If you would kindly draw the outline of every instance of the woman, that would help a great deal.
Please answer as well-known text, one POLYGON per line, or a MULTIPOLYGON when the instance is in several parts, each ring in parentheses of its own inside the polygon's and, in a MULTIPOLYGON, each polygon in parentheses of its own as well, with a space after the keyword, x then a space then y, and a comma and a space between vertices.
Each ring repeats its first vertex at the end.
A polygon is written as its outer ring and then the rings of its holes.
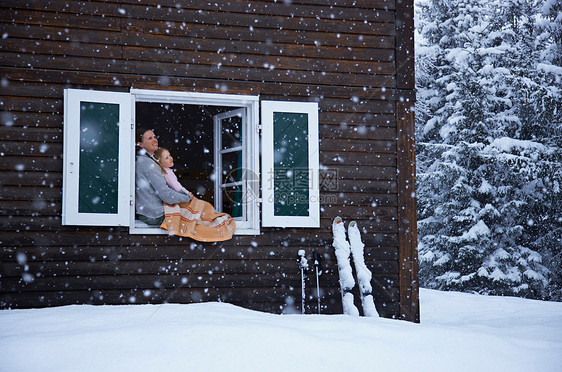
POLYGON ((170 189, 161 173, 161 169, 154 158, 154 153, 158 148, 158 141, 153 131, 145 129, 139 129, 136 136, 137 144, 139 148, 138 154, 136 160, 136 218, 149 225, 153 225, 160 226, 164 220, 164 203, 173 204, 189 202, 192 196, 170 189))

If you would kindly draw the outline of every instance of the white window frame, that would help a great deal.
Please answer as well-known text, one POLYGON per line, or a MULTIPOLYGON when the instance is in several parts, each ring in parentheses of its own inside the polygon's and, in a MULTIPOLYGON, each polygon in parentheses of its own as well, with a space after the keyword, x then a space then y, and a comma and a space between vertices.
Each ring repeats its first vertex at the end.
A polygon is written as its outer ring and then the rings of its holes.
POLYGON ((262 171, 261 175, 262 183, 262 227, 309 227, 316 228, 320 227, 319 173, 319 149, 318 126, 318 103, 313 102, 261 101, 262 134, 262 171), (275 112, 292 113, 308 113, 308 156, 309 178, 309 216, 293 216, 275 215, 274 206, 275 197, 273 184, 274 164, 274 127, 273 117, 275 112))
POLYGON ((74 89, 64 89, 64 121, 63 172, 62 225, 115 226, 129 226, 130 189, 131 179, 128 174, 132 159, 130 152, 132 144, 132 125, 131 98, 129 93, 84 90, 74 89), (88 102, 112 104, 119 104, 119 144, 117 213, 113 214, 105 213, 87 213, 79 212, 79 200, 80 140, 81 136, 80 129, 80 105, 83 101, 88 102))
POLYGON ((236 235, 256 235, 260 233, 260 203, 262 204, 261 217, 261 227, 320 227, 319 179, 318 104, 314 102, 259 101, 259 96, 139 89, 133 88, 128 92, 120 92, 68 89, 64 89, 63 194, 62 224, 68 225, 115 226, 129 226, 130 234, 167 234, 166 231, 144 225, 135 220, 135 108, 136 102, 166 103, 236 107, 245 109, 246 123, 243 127, 244 166, 252 172, 245 185, 245 217, 237 221, 236 235), (80 114, 80 101, 119 104, 119 150, 118 173, 119 180, 118 193, 118 214, 104 214, 78 213, 80 114), (308 163, 310 172, 309 183, 309 216, 274 216, 272 177, 274 167, 273 130, 273 112, 304 113, 308 114, 308 163), (261 141, 261 164, 260 161, 260 139, 261 141))
MULTIPOLYGON (((246 109, 246 126, 244 133, 248 135, 244 142, 245 150, 243 163, 252 171, 259 175, 259 96, 223 94, 213 93, 196 93, 179 91, 151 90, 131 88, 130 92, 133 98, 133 119, 134 117, 134 103, 141 102, 184 104, 239 107, 246 109)), ((234 235, 256 235, 260 233, 259 214, 259 182, 247 182, 246 187, 246 196, 250 195, 254 197, 246 197, 246 213, 245 218, 236 220, 237 227, 234 235)), ((135 187, 134 180, 131 184, 132 205, 131 210, 131 225, 129 230, 131 234, 153 234, 158 233, 167 234, 167 232, 140 224, 134 220, 135 210, 135 187)), ((135 180, 135 173, 134 166, 132 166, 131 179, 135 180)))
MULTIPOLYGON (((223 188, 233 186, 242 186, 242 195, 247 195, 247 178, 233 183, 223 184, 223 170, 222 155, 226 153, 242 151, 244 155, 247 151, 244 140, 247 136, 247 128, 245 111, 244 107, 230 111, 221 113, 213 116, 214 134, 214 165, 216 166, 214 180, 214 191, 215 209, 220 212, 225 212, 221 210, 223 203, 223 188), (222 141, 223 137, 222 128, 222 121, 235 116, 241 117, 241 124, 240 133, 242 140, 241 145, 226 149, 222 149, 222 141)), ((241 217, 235 217, 235 221, 242 221, 246 220, 246 203, 243 203, 241 217)), ((247 177, 247 168, 245 163, 246 159, 242 156, 242 162, 241 166, 243 173, 243 177, 247 177)))

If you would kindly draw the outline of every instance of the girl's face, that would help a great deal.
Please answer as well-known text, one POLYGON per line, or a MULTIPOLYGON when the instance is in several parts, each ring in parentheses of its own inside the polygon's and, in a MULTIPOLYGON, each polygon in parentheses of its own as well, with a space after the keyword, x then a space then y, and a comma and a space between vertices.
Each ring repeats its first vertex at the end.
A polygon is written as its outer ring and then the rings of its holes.
POLYGON ((143 135, 142 137, 143 141, 138 143, 139 147, 143 148, 152 155, 158 148, 158 140, 152 130, 147 130, 143 135))
POLYGON ((159 158, 160 163, 163 167, 170 168, 174 167, 173 158, 169 152, 170 151, 164 150, 161 155, 160 160, 159 158))

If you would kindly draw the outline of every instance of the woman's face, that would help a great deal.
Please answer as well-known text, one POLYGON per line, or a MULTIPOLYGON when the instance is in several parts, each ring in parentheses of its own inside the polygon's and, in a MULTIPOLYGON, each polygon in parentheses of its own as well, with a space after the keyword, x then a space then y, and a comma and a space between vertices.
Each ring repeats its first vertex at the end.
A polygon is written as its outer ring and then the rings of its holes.
POLYGON ((160 159, 160 164, 164 167, 168 168, 172 168, 174 165, 173 161, 173 157, 171 155, 168 151, 164 150, 161 155, 160 159))
POLYGON ((151 154, 153 154, 158 148, 158 140, 152 130, 147 130, 143 135, 142 137, 143 141, 138 143, 140 147, 145 149, 145 150, 151 154))

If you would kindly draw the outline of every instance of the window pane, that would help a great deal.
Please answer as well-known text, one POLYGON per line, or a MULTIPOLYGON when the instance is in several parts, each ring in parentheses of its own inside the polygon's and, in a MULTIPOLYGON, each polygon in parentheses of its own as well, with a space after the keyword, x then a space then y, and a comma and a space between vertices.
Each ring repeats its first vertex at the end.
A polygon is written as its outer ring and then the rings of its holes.
POLYGON ((222 140, 221 149, 227 149, 235 147, 241 146, 241 134, 242 118, 239 116, 235 116, 222 119, 222 140))
POLYGON ((242 151, 236 151, 222 154, 222 164, 223 180, 222 184, 237 182, 242 180, 242 171, 243 173, 242 164, 242 151))
POLYGON ((118 205, 118 166, 119 144, 119 104, 113 104, 86 102, 80 102, 80 134, 79 203, 78 212, 83 213, 117 213, 118 205))
POLYGON ((223 190, 223 212, 227 213, 234 218, 243 216, 242 209, 242 198, 243 194, 242 189, 242 185, 237 185, 239 186, 225 187, 223 190))
POLYGON ((302 113, 273 112, 274 142, 274 175, 274 214, 281 216, 309 216, 309 175, 308 152, 308 114, 302 113))

